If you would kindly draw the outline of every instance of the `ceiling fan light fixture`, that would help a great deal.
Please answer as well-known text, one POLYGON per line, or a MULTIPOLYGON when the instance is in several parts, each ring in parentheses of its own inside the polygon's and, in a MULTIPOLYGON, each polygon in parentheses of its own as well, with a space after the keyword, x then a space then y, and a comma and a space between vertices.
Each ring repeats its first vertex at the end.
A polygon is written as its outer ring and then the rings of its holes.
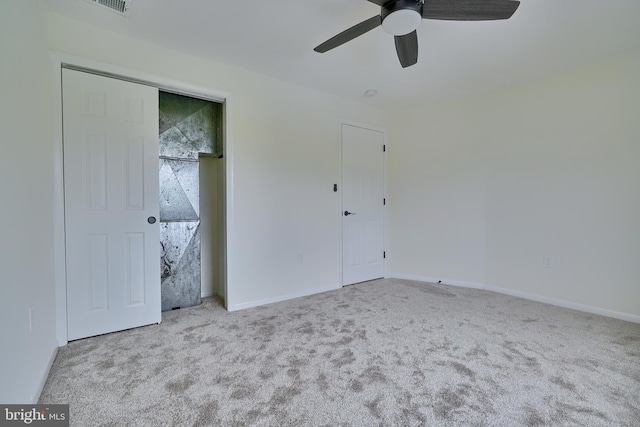
POLYGON ((422 17, 418 11, 411 9, 400 9, 392 12, 383 19, 382 26, 386 32, 395 36, 400 36, 408 34, 416 30, 422 21, 422 17))
POLYGON ((395 47, 401 67, 406 68, 417 63, 418 55, 418 36, 416 31, 423 19, 433 19, 455 21, 477 21, 509 19, 519 6, 520 1, 516 0, 367 0, 381 7, 381 13, 359 23, 338 34, 313 49, 317 52, 324 53, 356 38, 382 25, 384 31, 394 36, 395 47))

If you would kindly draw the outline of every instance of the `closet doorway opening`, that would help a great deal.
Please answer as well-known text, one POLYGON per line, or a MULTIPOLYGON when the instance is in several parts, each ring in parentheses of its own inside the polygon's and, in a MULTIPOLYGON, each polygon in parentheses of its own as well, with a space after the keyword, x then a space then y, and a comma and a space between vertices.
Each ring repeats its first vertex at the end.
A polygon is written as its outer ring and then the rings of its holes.
POLYGON ((160 90, 159 95, 159 162, 161 266, 161 289, 162 311, 200 305, 202 297, 215 296, 225 299, 224 224, 225 201, 223 123, 223 104, 217 102, 160 90))

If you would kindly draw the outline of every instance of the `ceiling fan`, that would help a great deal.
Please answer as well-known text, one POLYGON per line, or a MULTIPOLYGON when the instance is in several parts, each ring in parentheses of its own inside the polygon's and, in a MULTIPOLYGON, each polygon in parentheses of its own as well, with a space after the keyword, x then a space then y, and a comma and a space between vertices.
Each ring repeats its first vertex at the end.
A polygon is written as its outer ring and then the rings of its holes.
POLYGON ((499 20, 511 18, 521 2, 512 0, 367 0, 382 7, 380 14, 361 22, 331 38, 318 46, 314 50, 320 53, 326 52, 360 36, 381 25, 385 31, 394 35, 397 54, 403 69, 417 63, 418 49, 417 29, 422 19, 452 20, 459 21, 499 20))

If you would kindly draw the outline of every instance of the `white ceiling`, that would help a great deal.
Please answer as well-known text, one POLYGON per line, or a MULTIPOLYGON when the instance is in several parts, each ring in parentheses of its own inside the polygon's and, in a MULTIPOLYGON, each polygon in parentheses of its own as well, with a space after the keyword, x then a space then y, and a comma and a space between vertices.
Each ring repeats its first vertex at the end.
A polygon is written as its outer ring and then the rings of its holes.
POLYGON ((412 107, 480 95, 504 89, 640 47, 640 0, 524 0, 512 18, 504 21, 466 22, 423 20, 419 29, 419 64, 402 70, 396 55, 393 38, 380 27, 325 54, 313 52, 314 47, 347 28, 380 13, 379 7, 365 0, 132 0, 130 14, 125 17, 82 0, 45 0, 50 11, 176 50, 244 68, 283 80, 386 108, 412 107), (368 99, 362 95, 368 89, 376 89, 379 95, 368 99))

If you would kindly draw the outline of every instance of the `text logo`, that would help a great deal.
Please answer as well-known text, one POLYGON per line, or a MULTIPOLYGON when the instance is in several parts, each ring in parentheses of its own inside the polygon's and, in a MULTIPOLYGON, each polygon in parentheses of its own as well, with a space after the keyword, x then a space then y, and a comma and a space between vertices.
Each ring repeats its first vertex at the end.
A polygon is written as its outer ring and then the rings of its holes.
POLYGON ((58 404, 54 405, 17 405, 0 405, 0 427, 9 426, 27 426, 50 427, 69 427, 69 405, 58 404))

